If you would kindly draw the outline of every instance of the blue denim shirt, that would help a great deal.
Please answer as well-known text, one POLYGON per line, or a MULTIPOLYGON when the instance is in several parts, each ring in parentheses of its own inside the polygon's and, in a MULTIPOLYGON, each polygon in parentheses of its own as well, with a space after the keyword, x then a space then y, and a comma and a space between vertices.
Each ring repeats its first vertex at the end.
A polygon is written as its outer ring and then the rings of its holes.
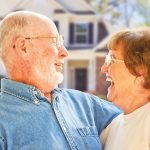
POLYGON ((52 95, 53 99, 51 103, 47 100, 43 93, 42 93, 37 89, 31 86, 20 83, 6 79, 2 79, 0 99, 0 150, 101 150, 101 145, 99 141, 99 136, 102 130, 109 124, 112 119, 120 113, 120 110, 112 104, 108 102, 99 99, 98 97, 78 91, 74 90, 66 89, 56 89, 52 91, 52 95))

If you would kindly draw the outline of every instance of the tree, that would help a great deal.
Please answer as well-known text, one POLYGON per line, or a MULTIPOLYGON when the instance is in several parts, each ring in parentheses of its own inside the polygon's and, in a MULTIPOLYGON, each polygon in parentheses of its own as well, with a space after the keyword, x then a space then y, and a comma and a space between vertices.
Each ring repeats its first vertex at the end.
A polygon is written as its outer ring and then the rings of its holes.
POLYGON ((137 0, 137 5, 136 3, 137 7, 136 6, 137 10, 136 9, 137 12, 137 16, 138 14, 140 18, 141 16, 141 25, 145 25, 150 26, 150 16, 149 18, 150 12, 150 1, 148 0, 137 0))
POLYGON ((149 2, 150 4, 149 0, 131 0, 133 1, 127 0, 88 0, 88 1, 96 10, 113 24, 117 24, 119 23, 123 25, 123 26, 132 27, 130 26, 140 25, 142 21, 143 23, 144 24, 148 25, 150 24, 150 20, 149 13, 150 15, 149 2))

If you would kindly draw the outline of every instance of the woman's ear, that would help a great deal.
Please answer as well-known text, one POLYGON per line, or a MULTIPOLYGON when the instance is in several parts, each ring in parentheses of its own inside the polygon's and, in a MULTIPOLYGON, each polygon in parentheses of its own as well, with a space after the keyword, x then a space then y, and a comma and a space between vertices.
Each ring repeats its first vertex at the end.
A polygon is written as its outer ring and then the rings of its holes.
POLYGON ((145 77, 147 73, 147 68, 146 70, 145 66, 141 65, 143 66, 138 66, 136 69, 139 75, 136 77, 136 83, 137 83, 143 86, 145 81, 145 77))
POLYGON ((136 84, 141 85, 145 84, 144 83, 144 79, 143 75, 141 75, 135 78, 137 79, 135 80, 136 84))

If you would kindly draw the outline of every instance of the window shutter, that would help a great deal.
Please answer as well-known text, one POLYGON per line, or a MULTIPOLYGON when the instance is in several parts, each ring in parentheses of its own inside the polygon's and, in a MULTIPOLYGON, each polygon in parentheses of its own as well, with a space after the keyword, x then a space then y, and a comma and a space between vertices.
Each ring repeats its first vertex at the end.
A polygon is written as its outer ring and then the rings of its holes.
POLYGON ((97 42, 99 42, 108 35, 108 32, 106 28, 104 23, 100 22, 98 24, 98 33, 97 42))
POLYGON ((74 23, 70 23, 69 26, 69 43, 72 44, 74 43, 74 23))
POLYGON ((59 22, 58 21, 54 21, 54 22, 56 26, 58 31, 59 31, 59 22))
POLYGON ((88 36, 89 36, 88 42, 89 44, 93 44, 93 23, 89 23, 89 32, 88 30, 89 34, 88 36))

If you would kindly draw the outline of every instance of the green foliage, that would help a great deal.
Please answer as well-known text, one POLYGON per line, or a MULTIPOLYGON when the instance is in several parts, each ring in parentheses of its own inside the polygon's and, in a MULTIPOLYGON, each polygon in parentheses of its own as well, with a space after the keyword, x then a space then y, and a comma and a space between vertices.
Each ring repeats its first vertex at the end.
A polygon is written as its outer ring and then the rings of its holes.
POLYGON ((137 0, 137 13, 143 20, 142 24, 145 25, 150 26, 150 16, 149 18, 150 10, 150 1, 148 0, 137 0))
POLYGON ((137 25, 150 25, 150 16, 149 18, 150 10, 150 1, 148 0, 111 0, 88 0, 88 1, 97 11, 98 12, 106 18, 110 20, 109 21, 113 23, 118 24, 118 22, 122 22, 122 25, 129 27, 134 23, 136 22, 137 25), (138 20, 138 22, 135 21, 138 20))

